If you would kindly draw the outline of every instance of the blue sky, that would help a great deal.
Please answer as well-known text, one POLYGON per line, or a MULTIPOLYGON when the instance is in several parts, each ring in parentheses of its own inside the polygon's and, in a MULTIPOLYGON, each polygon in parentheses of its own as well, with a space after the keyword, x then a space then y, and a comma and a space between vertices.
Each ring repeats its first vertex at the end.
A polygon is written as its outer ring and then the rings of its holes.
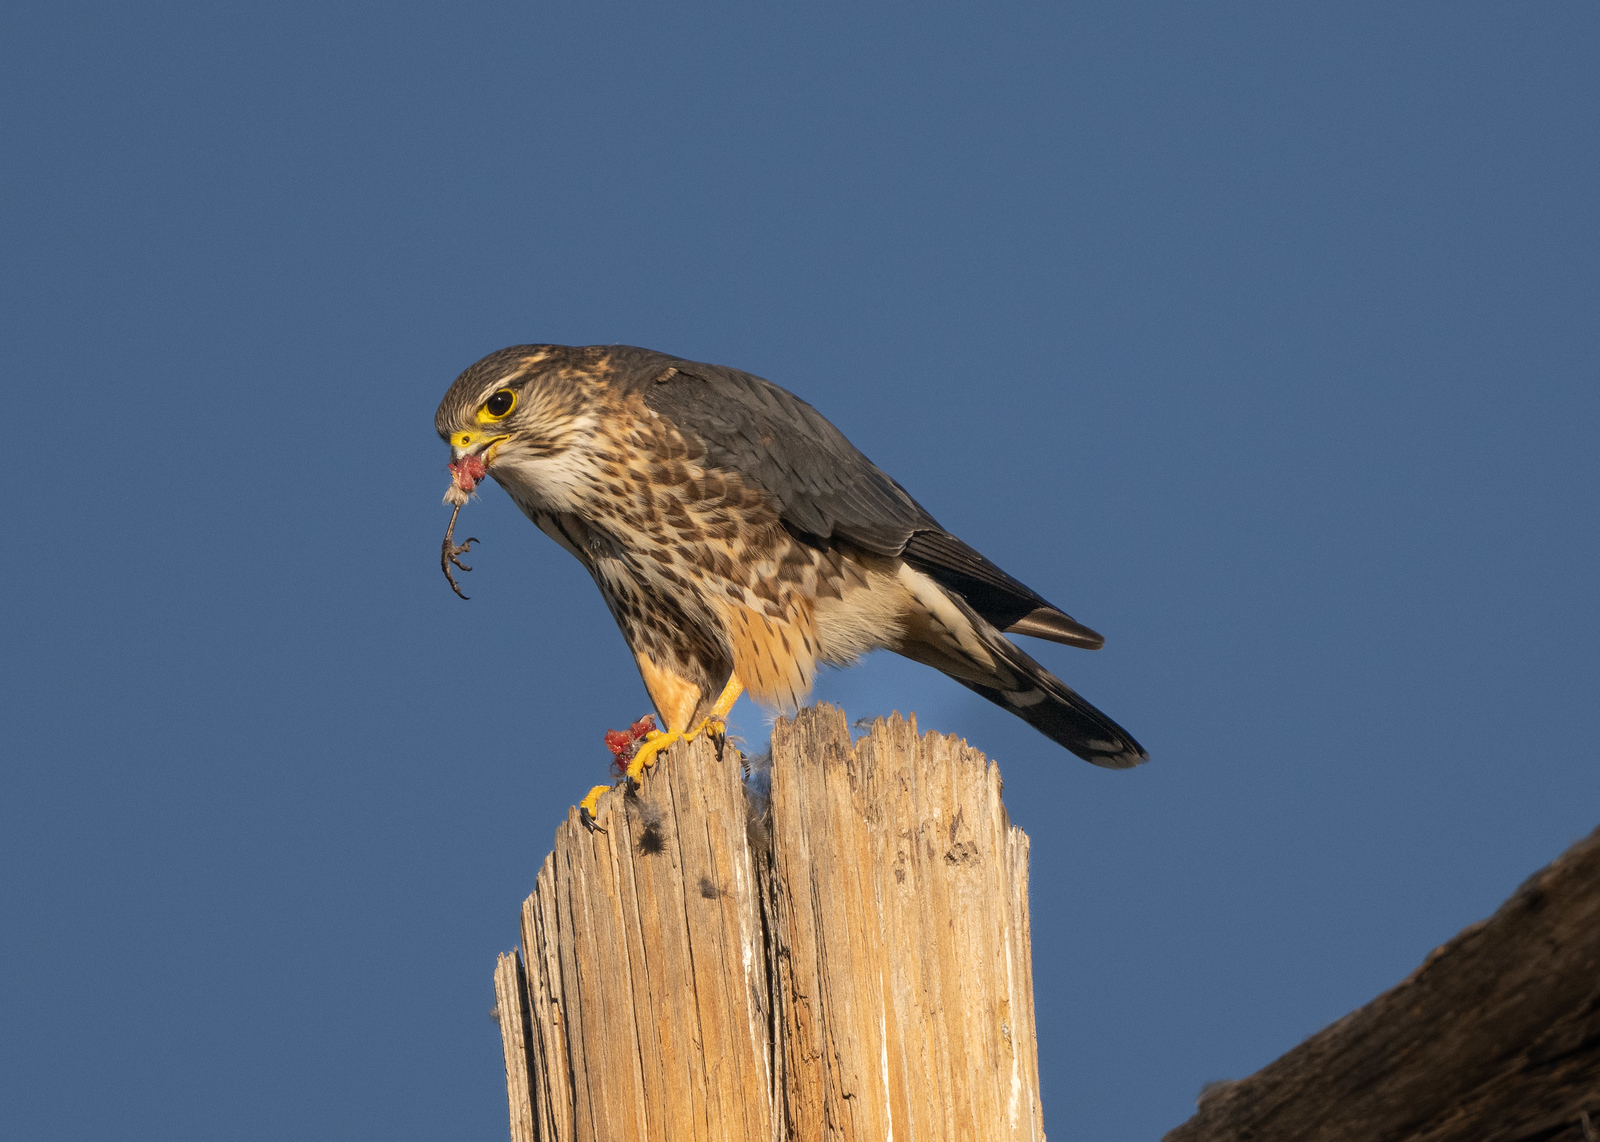
MULTIPOLYGON (((1176 5, 585 8, 520 4, 189 6, 32 3, 13 8, 0 54, 5 409, 20 472, 3 509, 13 554, 6 598, 0 832, 0 1134, 27 1139, 503 1138, 506 1124, 490 975, 561 815, 607 768, 602 736, 648 708, 625 647, 583 571, 490 488, 463 516, 481 544, 463 604, 437 572, 446 458, 431 413, 457 371, 512 342, 628 342, 755 371, 806 397, 965 540, 1109 638, 1101 653, 1029 647, 1147 745, 1151 764, 1127 774, 1093 770, 938 674, 884 656, 821 685, 853 718, 914 709, 923 727, 961 734, 1001 762, 1012 818, 1032 836, 1034 956, 1046 1127, 1055 1138, 1151 1139, 1188 1116, 1203 1082, 1246 1075, 1390 984, 1600 820, 1595 743, 1600 113, 1594 5, 1176 5)), ((744 704, 735 724, 759 743, 764 717, 744 704)))

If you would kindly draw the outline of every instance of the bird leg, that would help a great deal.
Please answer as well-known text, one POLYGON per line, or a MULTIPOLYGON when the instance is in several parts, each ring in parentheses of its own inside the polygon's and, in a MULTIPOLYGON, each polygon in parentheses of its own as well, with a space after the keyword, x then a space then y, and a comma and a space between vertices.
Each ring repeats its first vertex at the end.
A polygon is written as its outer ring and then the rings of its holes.
MULTIPOLYGON (((648 731, 626 767, 626 780, 634 786, 638 785, 645 769, 655 764, 656 756, 677 741, 691 741, 705 731, 720 736, 726 732, 725 719, 745 689, 737 676, 730 675, 729 681, 705 718, 691 730, 648 731)), ((592 831, 604 832, 597 820, 599 796, 613 786, 595 785, 578 804, 581 822, 592 831)))
POLYGON ((657 754, 678 740, 691 741, 701 733, 709 730, 718 736, 726 731, 725 719, 744 690, 744 685, 733 675, 708 714, 695 728, 684 731, 651 731, 629 764, 626 773, 628 780, 637 784, 645 768, 653 765, 657 754))
POLYGON ((442 546, 441 559, 441 567, 454 592, 464 600, 470 599, 462 591, 451 571, 451 564, 467 573, 473 569, 460 561, 459 555, 468 552, 472 544, 481 541, 473 537, 458 545, 453 542, 453 529, 462 504, 457 503, 451 517, 442 546))
POLYGON ((729 681, 713 706, 704 722, 696 729, 695 734, 709 729, 714 735, 721 736, 727 732, 725 720, 746 688, 736 675, 730 674, 729 681))

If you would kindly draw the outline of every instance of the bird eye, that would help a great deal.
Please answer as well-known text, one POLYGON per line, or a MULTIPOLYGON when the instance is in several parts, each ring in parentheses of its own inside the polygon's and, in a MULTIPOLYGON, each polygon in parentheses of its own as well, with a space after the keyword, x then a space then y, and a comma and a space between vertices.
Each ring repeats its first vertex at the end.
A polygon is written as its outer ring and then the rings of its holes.
POLYGON ((485 403, 484 408, 487 414, 494 419, 501 419, 508 415, 514 407, 516 402, 516 393, 509 389, 502 389, 491 395, 485 403))

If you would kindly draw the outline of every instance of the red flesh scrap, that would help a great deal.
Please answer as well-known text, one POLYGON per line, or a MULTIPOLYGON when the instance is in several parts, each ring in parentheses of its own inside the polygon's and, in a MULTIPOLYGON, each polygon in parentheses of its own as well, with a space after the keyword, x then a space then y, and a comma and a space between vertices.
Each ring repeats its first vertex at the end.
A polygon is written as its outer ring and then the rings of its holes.
POLYGON ((635 753, 647 734, 656 729, 654 716, 647 714, 624 731, 608 730, 605 734, 605 743, 607 748, 613 755, 613 768, 619 772, 625 772, 635 753))
POLYGON ((469 455, 450 463, 449 467, 457 487, 468 493, 474 491, 476 484, 486 478, 486 466, 479 455, 469 455))

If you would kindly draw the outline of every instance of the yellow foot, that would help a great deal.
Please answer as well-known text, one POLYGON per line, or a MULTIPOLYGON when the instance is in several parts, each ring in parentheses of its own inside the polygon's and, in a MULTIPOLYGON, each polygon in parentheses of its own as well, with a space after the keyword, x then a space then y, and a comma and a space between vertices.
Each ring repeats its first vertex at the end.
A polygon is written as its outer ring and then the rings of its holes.
POLYGON ((597 806, 600 795, 612 787, 605 785, 595 785, 578 805, 581 822, 591 831, 606 832, 599 825, 597 819, 597 806))
POLYGON ((644 769, 655 764, 656 755, 685 736, 677 731, 650 731, 628 765, 626 772, 627 779, 637 786, 644 769))
POLYGON ((626 769, 627 780, 637 785, 644 770, 654 765, 658 754, 677 741, 691 741, 708 730, 717 735, 726 734, 726 725, 722 719, 713 715, 706 718, 694 729, 682 733, 675 731, 650 731, 626 769))

